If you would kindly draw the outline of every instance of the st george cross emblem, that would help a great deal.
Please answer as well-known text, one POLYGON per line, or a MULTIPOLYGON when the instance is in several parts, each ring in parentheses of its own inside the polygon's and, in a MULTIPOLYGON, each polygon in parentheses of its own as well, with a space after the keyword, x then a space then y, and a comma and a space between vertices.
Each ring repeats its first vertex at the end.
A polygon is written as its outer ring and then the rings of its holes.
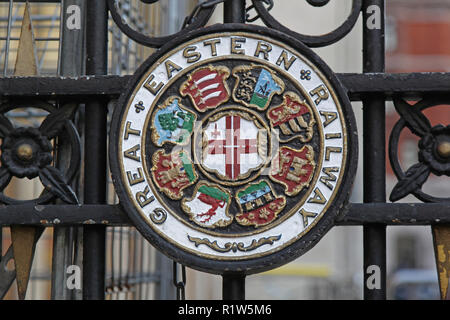
POLYGON ((174 259, 194 268, 215 273, 236 272, 252 273, 274 267, 291 260, 312 247, 332 225, 348 196, 355 168, 356 141, 353 115, 347 97, 336 78, 314 53, 297 41, 258 27, 217 26, 190 33, 183 39, 177 39, 149 58, 133 78, 127 92, 123 94, 114 113, 111 131, 111 170, 120 202, 136 227, 157 247, 174 259))
POLYGON ((250 172, 259 168, 263 165, 268 155, 266 146, 267 142, 268 131, 246 113, 231 109, 227 111, 217 113, 213 117, 208 119, 208 123, 203 132, 202 151, 201 163, 204 169, 215 174, 220 179, 232 182, 238 181, 249 176, 250 172))

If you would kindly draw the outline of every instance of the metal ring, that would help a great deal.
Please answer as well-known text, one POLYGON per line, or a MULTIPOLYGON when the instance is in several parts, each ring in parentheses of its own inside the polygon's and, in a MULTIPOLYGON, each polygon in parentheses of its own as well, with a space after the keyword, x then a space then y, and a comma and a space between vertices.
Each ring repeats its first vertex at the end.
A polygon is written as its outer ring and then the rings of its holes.
MULTIPOLYGON (((268 27, 282 32, 288 34, 301 41, 309 47, 322 47, 330 45, 338 41, 348 34, 352 30, 358 19, 362 6, 362 0, 353 0, 352 5, 351 12, 344 23, 332 32, 323 35, 315 36, 306 35, 295 32, 286 27, 281 24, 269 13, 260 0, 252 0, 253 5, 264 23, 268 27)), ((317 1, 309 0, 308 3, 316 7, 325 5, 328 1, 317 1)))
POLYGON ((138 32, 132 28, 126 23, 123 20, 116 5, 119 0, 108 0, 108 8, 114 21, 121 31, 127 35, 130 38, 138 43, 149 47, 158 48, 160 47, 174 38, 195 29, 202 27, 207 23, 213 12, 216 6, 207 7, 205 8, 201 7, 195 20, 184 29, 174 34, 166 36, 156 37, 151 37, 138 32))

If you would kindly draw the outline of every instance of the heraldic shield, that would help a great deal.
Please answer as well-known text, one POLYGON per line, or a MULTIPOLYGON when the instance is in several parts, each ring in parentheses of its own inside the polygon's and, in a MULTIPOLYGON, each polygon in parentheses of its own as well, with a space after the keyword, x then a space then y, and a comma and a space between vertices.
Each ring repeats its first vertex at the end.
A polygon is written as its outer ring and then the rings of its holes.
POLYGON ((188 266, 211 273, 243 272, 248 274, 270 269, 292 260, 312 248, 331 227, 348 197, 356 165, 356 131, 353 114, 347 97, 336 77, 317 55, 293 38, 265 28, 230 24, 210 27, 189 33, 168 43, 154 54, 139 68, 120 100, 113 116, 110 154, 112 175, 120 201, 131 220, 145 237, 170 257, 188 266), (301 77, 307 72, 310 77, 301 77))

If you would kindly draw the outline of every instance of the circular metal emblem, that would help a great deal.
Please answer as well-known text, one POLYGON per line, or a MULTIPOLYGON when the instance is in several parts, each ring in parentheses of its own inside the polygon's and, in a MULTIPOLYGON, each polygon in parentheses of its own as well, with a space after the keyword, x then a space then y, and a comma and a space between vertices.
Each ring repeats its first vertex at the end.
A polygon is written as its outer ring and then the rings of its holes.
POLYGON ((294 259, 309 249, 328 231, 347 198, 356 168, 356 130, 350 104, 336 77, 318 57, 301 43, 280 33, 259 27, 227 25, 212 27, 189 33, 172 41, 155 53, 139 68, 119 102, 113 117, 110 147, 112 175, 121 204, 140 232, 156 246, 175 260, 197 269, 215 273, 238 272, 252 273, 273 268, 294 259))

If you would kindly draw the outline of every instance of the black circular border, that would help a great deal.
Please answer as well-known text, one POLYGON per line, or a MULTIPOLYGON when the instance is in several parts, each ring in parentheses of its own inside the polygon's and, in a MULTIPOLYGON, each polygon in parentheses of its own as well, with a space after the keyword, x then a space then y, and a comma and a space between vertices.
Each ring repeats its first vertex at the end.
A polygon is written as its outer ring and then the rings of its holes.
POLYGON ((345 89, 330 68, 314 52, 301 42, 286 34, 263 27, 241 24, 224 24, 203 28, 183 34, 164 45, 146 60, 138 69, 129 81, 127 87, 118 100, 113 114, 110 131, 109 150, 109 156, 112 178, 121 205, 134 225, 147 240, 158 249, 175 261, 200 271, 217 274, 230 274, 235 273, 252 274, 269 270, 280 266, 297 258, 312 248, 333 226, 336 219, 341 214, 350 194, 357 167, 357 158, 358 152, 356 123, 353 111, 345 89), (142 76, 155 62, 170 50, 188 41, 201 36, 221 32, 246 32, 273 38, 290 46, 309 59, 319 71, 323 73, 332 87, 341 105, 347 130, 347 158, 340 185, 333 202, 323 216, 310 231, 297 241, 274 253, 260 257, 235 261, 209 259, 183 250, 165 240, 149 227, 128 197, 128 194, 123 184, 118 157, 119 130, 126 105, 142 76))

